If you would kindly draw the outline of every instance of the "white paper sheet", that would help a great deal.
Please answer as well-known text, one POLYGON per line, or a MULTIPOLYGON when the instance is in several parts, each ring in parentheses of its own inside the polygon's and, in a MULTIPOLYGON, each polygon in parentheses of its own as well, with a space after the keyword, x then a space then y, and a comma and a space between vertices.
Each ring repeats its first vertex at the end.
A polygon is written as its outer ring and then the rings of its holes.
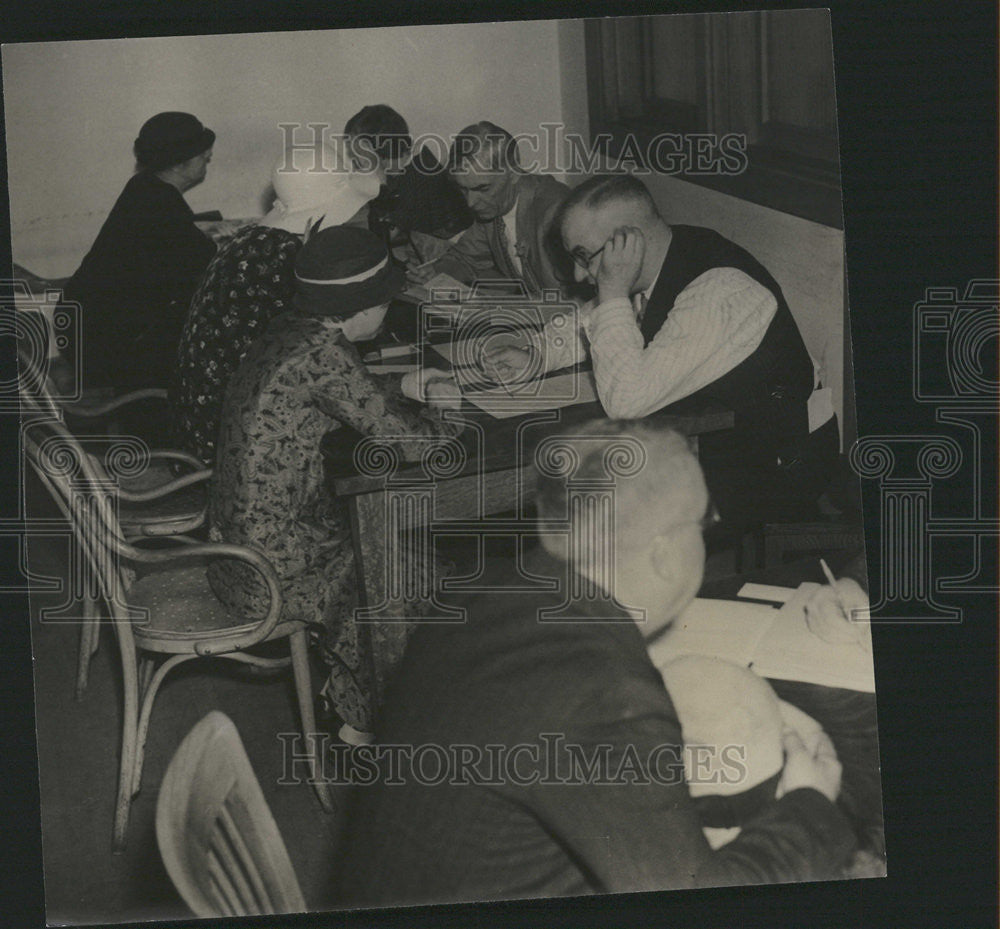
MULTIPOLYGON (((672 628, 651 645, 649 652, 654 664, 660 668, 674 658, 689 654, 714 656, 750 667, 760 676, 875 693, 873 655, 865 643, 828 643, 808 630, 803 605, 819 585, 808 583, 801 585, 790 600, 779 609, 765 605, 736 601, 696 599, 676 621, 672 628)), ((870 627, 864 633, 870 637, 870 627)))

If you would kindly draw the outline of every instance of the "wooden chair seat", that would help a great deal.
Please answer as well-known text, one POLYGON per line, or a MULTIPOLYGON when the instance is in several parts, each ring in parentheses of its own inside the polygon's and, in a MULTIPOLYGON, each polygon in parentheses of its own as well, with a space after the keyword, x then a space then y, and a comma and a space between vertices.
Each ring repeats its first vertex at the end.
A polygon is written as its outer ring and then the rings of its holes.
MULTIPOLYGON (((133 627, 137 644, 160 652, 197 653, 199 641, 207 639, 217 639, 222 632, 243 633, 257 625, 259 618, 249 623, 245 615, 230 610, 217 598, 209 583, 204 562, 179 566, 163 566, 139 578, 129 589, 129 605, 148 612, 148 621, 137 620, 133 627)), ((268 640, 286 636, 302 623, 279 622, 268 640)))

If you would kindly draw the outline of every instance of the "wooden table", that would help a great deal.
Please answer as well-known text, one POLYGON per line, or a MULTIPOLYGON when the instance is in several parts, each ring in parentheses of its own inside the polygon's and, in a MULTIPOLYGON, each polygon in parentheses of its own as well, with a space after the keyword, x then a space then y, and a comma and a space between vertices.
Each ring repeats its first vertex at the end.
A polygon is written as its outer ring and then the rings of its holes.
MULTIPOLYGON (((379 440, 365 439, 360 445, 370 452, 368 474, 345 469, 342 455, 337 456, 332 443, 324 443, 329 478, 336 495, 344 499, 349 507, 362 604, 374 619, 398 585, 388 575, 397 541, 395 535, 418 529, 424 536, 416 545, 427 556, 434 534, 527 536, 536 530, 531 508, 538 475, 533 457, 541 442, 561 430, 604 415, 599 403, 588 403, 499 420, 469 406, 452 414, 467 425, 462 435, 450 440, 428 440, 428 453, 419 465, 401 463, 379 440)), ((682 401, 655 415, 654 419, 689 437, 696 448, 698 435, 733 427, 733 411, 682 401)))

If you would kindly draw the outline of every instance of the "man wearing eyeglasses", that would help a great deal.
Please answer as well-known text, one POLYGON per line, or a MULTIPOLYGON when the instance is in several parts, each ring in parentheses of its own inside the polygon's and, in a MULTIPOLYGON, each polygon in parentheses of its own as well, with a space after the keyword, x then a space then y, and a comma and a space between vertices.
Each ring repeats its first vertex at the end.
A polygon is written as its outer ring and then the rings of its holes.
POLYGON ((816 371, 779 285, 765 268, 745 250, 708 228, 667 224, 642 182, 628 175, 594 177, 573 190, 559 214, 562 244, 575 263, 576 280, 592 284, 596 299, 582 311, 579 338, 566 340, 564 330, 546 330, 534 346, 496 350, 488 359, 493 377, 509 381, 532 369, 552 370, 577 363, 590 355, 600 401, 609 417, 642 418, 688 396, 712 401, 735 412, 735 429, 702 438, 702 461, 712 490, 726 519, 741 523, 801 517, 815 502, 831 478, 840 441, 828 391, 818 390, 816 371))

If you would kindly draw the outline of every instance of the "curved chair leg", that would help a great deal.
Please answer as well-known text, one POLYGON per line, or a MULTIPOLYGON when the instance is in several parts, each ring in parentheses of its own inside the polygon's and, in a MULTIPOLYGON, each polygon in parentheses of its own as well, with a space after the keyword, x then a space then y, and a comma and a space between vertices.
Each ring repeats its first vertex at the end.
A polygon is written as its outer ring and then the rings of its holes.
POLYGON ((139 793, 144 759, 144 751, 153 704, 158 690, 167 674, 176 666, 197 657, 193 655, 173 655, 162 664, 152 673, 153 659, 143 659, 142 677, 146 679, 142 689, 142 704, 137 726, 136 743, 136 751, 131 788, 133 797, 139 793))
POLYGON ((315 738, 316 728, 306 632, 304 628, 290 635, 290 647, 295 685, 304 739, 312 748, 311 767, 314 785, 321 806, 325 812, 334 812, 334 806, 328 785, 324 779, 324 772, 323 760, 319 753, 323 742, 315 738))
POLYGON ((88 684, 90 663, 93 655, 97 650, 99 642, 99 616, 96 602, 92 597, 85 593, 82 599, 82 610, 83 614, 81 623, 77 678, 75 695, 77 700, 81 700, 88 684))
POLYGON ((138 704, 137 658, 134 643, 119 634, 119 643, 121 652, 124 696, 123 715, 123 729, 118 790, 113 833, 113 852, 118 853, 124 851, 129 820, 136 755, 138 704))
POLYGON ((151 658, 145 657, 140 659, 138 673, 138 683, 140 700, 144 698, 155 669, 155 661, 151 658))

